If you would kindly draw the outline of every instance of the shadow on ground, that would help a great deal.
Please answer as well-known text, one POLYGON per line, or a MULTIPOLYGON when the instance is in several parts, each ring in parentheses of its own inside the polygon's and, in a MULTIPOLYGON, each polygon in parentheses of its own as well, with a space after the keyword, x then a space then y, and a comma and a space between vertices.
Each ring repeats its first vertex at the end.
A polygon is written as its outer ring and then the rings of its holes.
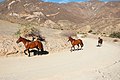
POLYGON ((33 56, 40 55, 46 55, 50 53, 47 51, 43 51, 31 50, 30 53, 33 53, 33 56))
POLYGON ((96 47, 101 47, 103 45, 96 45, 96 47))
POLYGON ((75 50, 69 50, 72 52, 73 51, 77 51, 82 50, 84 49, 73 49, 75 50))

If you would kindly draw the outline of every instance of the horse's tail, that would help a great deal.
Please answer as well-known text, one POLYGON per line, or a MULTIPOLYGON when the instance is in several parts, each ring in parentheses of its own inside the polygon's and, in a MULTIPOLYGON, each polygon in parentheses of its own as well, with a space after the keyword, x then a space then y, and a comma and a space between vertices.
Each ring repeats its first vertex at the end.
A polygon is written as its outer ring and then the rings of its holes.
POLYGON ((44 51, 43 45, 39 40, 38 43, 38 48, 42 50, 40 51, 44 51))
POLYGON ((81 39, 81 47, 85 46, 84 45, 81 39))
POLYGON ((79 39, 81 47, 85 46, 84 45, 82 40, 80 39, 79 39))

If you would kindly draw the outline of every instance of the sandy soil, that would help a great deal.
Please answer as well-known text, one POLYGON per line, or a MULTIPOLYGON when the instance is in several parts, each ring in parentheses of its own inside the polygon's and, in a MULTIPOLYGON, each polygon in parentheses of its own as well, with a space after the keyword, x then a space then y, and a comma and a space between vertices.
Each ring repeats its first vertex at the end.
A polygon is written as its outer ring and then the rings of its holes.
POLYGON ((76 51, 70 52, 70 50, 68 49, 62 51, 56 54, 52 54, 50 53, 47 55, 38 56, 30 57, 25 56, 23 57, 16 57, 0 58, 0 80, 120 80, 120 46, 106 42, 104 42, 102 47, 96 47, 97 41, 96 39, 87 38, 83 38, 83 41, 85 45, 83 49, 83 50, 76 51))

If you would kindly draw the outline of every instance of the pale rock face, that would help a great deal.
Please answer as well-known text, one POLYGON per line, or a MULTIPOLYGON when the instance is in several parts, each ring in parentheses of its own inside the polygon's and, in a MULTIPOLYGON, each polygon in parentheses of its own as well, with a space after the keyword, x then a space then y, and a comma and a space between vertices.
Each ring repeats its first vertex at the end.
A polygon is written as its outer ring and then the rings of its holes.
POLYGON ((13 1, 8 4, 8 9, 12 8, 10 6, 17 1, 13 1))
POLYGON ((8 9, 10 10, 11 9, 11 5, 15 3, 17 1, 21 2, 20 1, 22 0, 15 0, 11 1, 8 5, 8 9))
POLYGON ((41 12, 33 12, 33 15, 42 16, 46 16, 41 12))
POLYGON ((19 14, 15 13, 11 13, 8 15, 13 16, 19 17, 19 14))
POLYGON ((57 13, 46 15, 47 17, 59 15, 58 14, 61 12, 57 12, 57 13))
POLYGON ((31 5, 29 4, 31 3, 27 4, 24 4, 24 7, 31 5))

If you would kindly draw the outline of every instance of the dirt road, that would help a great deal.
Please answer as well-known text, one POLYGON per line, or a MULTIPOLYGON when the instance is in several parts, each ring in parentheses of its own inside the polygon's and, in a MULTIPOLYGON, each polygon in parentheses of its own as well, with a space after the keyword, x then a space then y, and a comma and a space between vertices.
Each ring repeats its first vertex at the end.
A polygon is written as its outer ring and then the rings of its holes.
POLYGON ((22 57, 16 57, 0 58, 0 80, 119 80, 120 76, 120 62, 120 46, 106 42, 104 42, 102 47, 96 47, 97 41, 97 40, 89 38, 84 38, 83 41, 85 45, 84 46, 83 50, 76 51, 70 52, 69 49, 64 50, 58 53, 54 53, 54 54, 49 53, 48 55, 39 56, 29 57, 26 56, 22 57), (109 76, 110 75, 112 76, 109 76))

